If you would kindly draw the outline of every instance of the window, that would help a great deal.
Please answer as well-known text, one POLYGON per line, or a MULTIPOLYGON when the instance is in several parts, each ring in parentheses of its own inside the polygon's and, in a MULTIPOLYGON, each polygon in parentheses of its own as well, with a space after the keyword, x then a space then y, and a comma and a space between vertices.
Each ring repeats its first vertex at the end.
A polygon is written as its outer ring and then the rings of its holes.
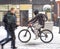
POLYGON ((3 17, 3 12, 0 12, 0 21, 2 21, 3 17))
POLYGON ((8 11, 8 7, 9 9, 8 5, 0 5, 0 11, 8 11))
POLYGON ((43 10, 43 5, 33 5, 33 10, 39 9, 37 10, 41 11, 43 10))
POLYGON ((0 21, 2 21, 4 13, 7 11, 8 11, 8 5, 0 5, 0 21))

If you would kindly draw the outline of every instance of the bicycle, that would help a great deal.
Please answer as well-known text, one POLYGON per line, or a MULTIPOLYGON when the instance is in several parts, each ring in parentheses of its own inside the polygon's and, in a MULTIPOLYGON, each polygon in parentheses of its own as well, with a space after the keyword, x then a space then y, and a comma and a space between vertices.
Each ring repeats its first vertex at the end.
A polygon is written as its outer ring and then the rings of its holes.
MULTIPOLYGON (((24 29, 20 31, 18 35, 18 39, 23 43, 27 43, 31 38, 31 32, 29 31, 29 27, 34 34, 34 31, 33 26, 28 26, 27 29, 24 29)), ((39 31, 38 37, 40 37, 41 41, 45 43, 48 43, 52 41, 53 39, 53 34, 50 30, 46 29, 40 30, 42 29, 37 30, 39 31), (50 34, 50 38, 49 36, 50 34)))

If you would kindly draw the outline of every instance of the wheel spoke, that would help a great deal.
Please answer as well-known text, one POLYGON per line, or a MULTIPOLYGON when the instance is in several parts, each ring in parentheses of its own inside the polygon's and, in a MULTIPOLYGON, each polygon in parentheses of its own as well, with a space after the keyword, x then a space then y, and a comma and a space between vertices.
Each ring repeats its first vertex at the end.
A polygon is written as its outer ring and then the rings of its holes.
POLYGON ((40 38, 44 43, 48 43, 48 42, 52 41, 53 37, 53 35, 51 31, 49 30, 43 30, 40 36, 42 36, 40 38))
POLYGON ((22 30, 19 35, 20 36, 18 36, 20 41, 25 43, 29 41, 31 37, 31 36, 30 32, 26 30, 22 30))

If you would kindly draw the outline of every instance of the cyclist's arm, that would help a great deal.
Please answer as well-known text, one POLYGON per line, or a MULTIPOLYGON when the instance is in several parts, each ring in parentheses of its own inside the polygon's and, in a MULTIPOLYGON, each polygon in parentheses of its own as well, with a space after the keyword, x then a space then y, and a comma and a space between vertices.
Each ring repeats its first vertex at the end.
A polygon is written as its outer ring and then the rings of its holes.
POLYGON ((28 23, 31 22, 31 23, 35 23, 37 21, 37 17, 35 17, 28 22, 28 23))

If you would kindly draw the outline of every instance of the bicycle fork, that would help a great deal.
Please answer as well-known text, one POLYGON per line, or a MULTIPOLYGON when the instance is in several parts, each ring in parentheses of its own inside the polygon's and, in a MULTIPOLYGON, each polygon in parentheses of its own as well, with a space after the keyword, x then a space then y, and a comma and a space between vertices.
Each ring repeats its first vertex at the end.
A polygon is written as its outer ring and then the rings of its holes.
POLYGON ((25 37, 26 37, 28 29, 30 28, 28 27, 24 36, 25 37))

